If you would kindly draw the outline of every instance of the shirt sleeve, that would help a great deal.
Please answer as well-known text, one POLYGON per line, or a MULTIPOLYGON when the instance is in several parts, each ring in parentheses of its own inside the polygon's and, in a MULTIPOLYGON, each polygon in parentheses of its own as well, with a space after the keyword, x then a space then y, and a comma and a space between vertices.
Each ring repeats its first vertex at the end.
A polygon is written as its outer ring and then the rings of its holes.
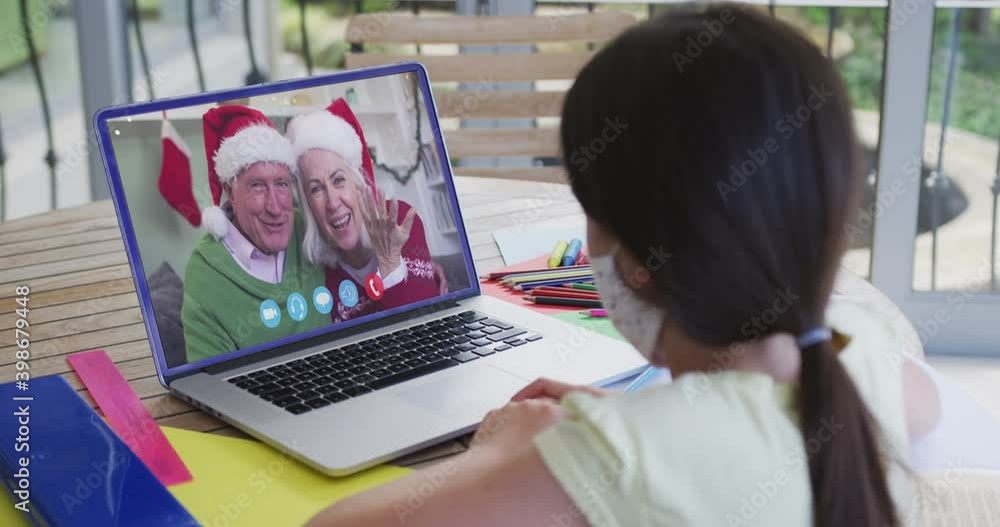
POLYGON ((567 415, 561 422, 536 436, 534 442, 544 463, 574 504, 575 510, 566 512, 570 514, 583 515, 592 527, 618 526, 629 527, 645 525, 641 504, 645 491, 640 487, 642 479, 636 477, 635 451, 624 433, 624 425, 614 412, 609 412, 605 404, 586 394, 571 394, 562 400, 567 415))
POLYGON ((407 267, 404 260, 396 269, 384 276, 380 276, 383 283, 383 288, 387 290, 400 283, 406 280, 408 273, 407 267))

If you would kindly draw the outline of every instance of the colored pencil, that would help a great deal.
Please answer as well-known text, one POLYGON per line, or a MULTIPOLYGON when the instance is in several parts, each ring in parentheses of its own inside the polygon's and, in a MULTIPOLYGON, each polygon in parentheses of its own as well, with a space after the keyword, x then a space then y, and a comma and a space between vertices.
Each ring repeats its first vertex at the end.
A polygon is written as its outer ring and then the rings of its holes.
POLYGON ((600 297, 596 295, 591 295, 575 293, 571 291, 563 290, 554 290, 554 288, 537 288, 524 292, 534 296, 540 296, 564 298, 573 298, 578 299, 600 301, 600 297))
POLYGON ((579 270, 554 272, 546 274, 537 274, 507 277, 500 280, 501 283, 511 283, 515 284, 534 281, 543 280, 569 278, 578 278, 580 282, 590 278, 593 276, 591 269, 583 269, 579 270))
POLYGON ((601 307, 601 303, 599 301, 579 299, 563 298, 558 298, 543 296, 526 296, 525 300, 538 304, 547 305, 557 305, 579 307, 588 307, 597 308, 601 307))
POLYGON ((563 287, 561 286, 537 286, 539 287, 529 288, 534 291, 544 291, 561 294, 566 294, 591 297, 597 297, 600 295, 595 291, 590 291, 571 289, 563 287))
POLYGON ((608 318, 608 313, 606 309, 591 309, 584 312, 587 316, 594 318, 608 318))
POLYGON ((520 291, 523 290, 529 290, 541 286, 558 286, 567 283, 575 282, 581 280, 578 278, 566 278, 562 279, 549 280, 530 282, 522 284, 511 285, 507 285, 508 288, 520 291))
POLYGON ((517 270, 505 270, 497 271, 479 276, 483 279, 496 280, 511 276, 539 273, 544 273, 558 271, 565 271, 585 268, 589 269, 590 265, 573 265, 575 266, 561 267, 557 269, 543 268, 536 268, 517 270))
POLYGON ((596 285, 584 283, 576 282, 574 283, 564 284, 563 287, 568 288, 580 290, 591 291, 597 291, 596 285))
POLYGON ((599 295, 598 291, 589 291, 565 288, 561 285, 559 286, 540 286, 532 288, 531 289, 536 291, 541 290, 553 292, 555 293, 576 295, 592 297, 598 297, 599 295))

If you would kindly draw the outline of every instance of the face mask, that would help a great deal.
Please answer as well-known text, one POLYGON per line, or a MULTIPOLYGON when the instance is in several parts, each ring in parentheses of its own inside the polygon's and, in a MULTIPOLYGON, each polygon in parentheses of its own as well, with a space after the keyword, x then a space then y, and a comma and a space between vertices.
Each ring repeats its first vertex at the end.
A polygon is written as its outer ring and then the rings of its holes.
POLYGON ((617 245, 609 254, 589 257, 594 276, 595 284, 599 290, 602 301, 615 328, 648 360, 652 360, 665 316, 661 308, 639 297, 635 291, 623 282, 617 270, 615 256, 619 249, 617 245))

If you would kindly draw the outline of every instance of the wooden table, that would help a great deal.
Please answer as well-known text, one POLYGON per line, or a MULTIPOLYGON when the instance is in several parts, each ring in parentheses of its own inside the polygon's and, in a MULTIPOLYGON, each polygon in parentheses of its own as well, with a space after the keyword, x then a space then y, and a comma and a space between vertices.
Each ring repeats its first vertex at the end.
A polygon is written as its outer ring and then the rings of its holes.
MULTIPOLYGON (((61 374, 93 405, 92 399, 65 359, 71 353, 104 348, 157 421, 162 425, 246 438, 242 432, 196 409, 168 393, 158 381, 112 202, 101 201, 0 223, 0 383, 13 382, 15 375, 14 325, 16 317, 15 287, 25 285, 30 287, 29 313, 31 352, 29 363, 32 378, 53 374, 61 374)), ((579 217, 582 212, 565 185, 469 178, 455 179, 478 272, 488 272, 504 266, 491 234, 493 230, 518 224, 527 225, 562 217, 579 217)), ((404 462, 410 465, 426 463, 464 449, 462 442, 454 441, 408 457, 404 462)))
MULTIPOLYGON (((65 360, 70 353, 104 348, 159 424, 204 432, 246 437, 242 432, 194 408, 168 393, 157 379, 146 334, 113 207, 109 200, 0 223, 0 384, 15 380, 14 352, 15 286, 30 286, 29 316, 31 341, 31 377, 61 374, 93 405, 93 401, 65 360)), ((458 177, 456 183, 478 273, 490 272, 504 265, 490 233, 505 226, 527 226, 558 218, 581 218, 581 210, 566 185, 458 177)), ((845 273, 838 282, 839 291, 893 307, 870 283, 845 273)), ((452 441, 399 460, 404 465, 419 466, 462 451, 466 447, 462 441, 452 441)))

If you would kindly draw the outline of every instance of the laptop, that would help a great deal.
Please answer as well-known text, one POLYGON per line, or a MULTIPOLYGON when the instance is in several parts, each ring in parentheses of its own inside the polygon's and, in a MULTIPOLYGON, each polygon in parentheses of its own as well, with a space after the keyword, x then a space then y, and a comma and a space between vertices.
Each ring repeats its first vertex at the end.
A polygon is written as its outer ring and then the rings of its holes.
POLYGON ((602 385, 633 375, 648 363, 625 343, 481 293, 427 73, 418 62, 391 65, 108 108, 95 114, 95 127, 160 382, 178 397, 324 473, 346 475, 475 430, 487 411, 504 405, 519 389, 541 376, 577 384, 602 385))

